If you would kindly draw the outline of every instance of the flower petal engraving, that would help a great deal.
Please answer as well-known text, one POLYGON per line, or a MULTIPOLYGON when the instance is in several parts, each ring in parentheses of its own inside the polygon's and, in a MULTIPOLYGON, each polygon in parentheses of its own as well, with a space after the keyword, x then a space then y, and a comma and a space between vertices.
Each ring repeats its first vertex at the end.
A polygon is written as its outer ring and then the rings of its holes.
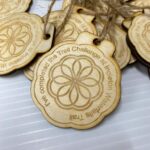
POLYGON ((72 72, 70 67, 64 64, 61 66, 61 70, 64 75, 68 77, 71 77, 72 76, 72 72))
POLYGON ((26 24, 18 22, 12 24, 0 29, 0 59, 10 59, 18 55, 19 54, 23 53, 26 48, 31 41, 32 37, 32 34, 30 26, 26 24))
POLYGON ((74 77, 78 77, 80 73, 81 69, 81 62, 77 60, 75 61, 74 62, 72 68, 73 73, 74 77))
POLYGON ((69 98, 72 106, 74 106, 78 100, 79 96, 79 94, 77 88, 74 86, 72 86, 72 87, 69 94, 69 98))
POLYGON ((103 73, 101 69, 96 65, 92 59, 86 56, 65 56, 61 61, 56 63, 51 69, 49 73, 50 74, 50 78, 48 84, 49 90, 49 94, 54 97, 54 98, 56 102, 61 108, 68 109, 75 109, 80 110, 86 108, 100 97, 103 91, 103 73))
POLYGON ((85 86, 84 85, 80 85, 79 88, 79 92, 82 97, 88 100, 89 99, 91 99, 91 93, 89 89, 85 86))
POLYGON ((9 49, 9 52, 12 56, 15 52, 15 50, 16 48, 14 44, 12 44, 9 49))
POLYGON ((54 82, 57 84, 62 84, 62 85, 70 83, 70 79, 62 75, 58 76, 54 78, 54 82))
POLYGON ((68 93, 70 89, 70 85, 66 85, 62 86, 60 89, 59 87, 58 93, 58 97, 60 97, 64 96, 68 93))
POLYGON ((90 77, 88 78, 86 78, 81 81, 83 85, 84 84, 86 86, 93 87, 97 85, 98 85, 98 81, 90 77))
POLYGON ((87 66, 89 67, 84 67, 81 71, 81 73, 80 78, 85 79, 86 78, 92 73, 93 69, 91 66, 87 66))

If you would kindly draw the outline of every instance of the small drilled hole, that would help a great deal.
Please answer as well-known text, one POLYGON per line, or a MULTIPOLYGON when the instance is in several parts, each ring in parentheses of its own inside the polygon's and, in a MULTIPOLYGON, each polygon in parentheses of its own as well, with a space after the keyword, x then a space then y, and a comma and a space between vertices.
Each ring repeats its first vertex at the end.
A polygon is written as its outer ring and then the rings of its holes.
POLYGON ((95 26, 97 22, 96 23, 96 19, 95 17, 92 21, 92 22, 95 26))
POLYGON ((82 10, 81 8, 77 10, 77 13, 82 13, 83 12, 83 8, 82 10))
POLYGON ((45 34, 44 39, 47 40, 52 36, 49 34, 45 34))
POLYGON ((95 45, 99 45, 101 43, 100 39, 97 38, 93 40, 93 42, 95 45))

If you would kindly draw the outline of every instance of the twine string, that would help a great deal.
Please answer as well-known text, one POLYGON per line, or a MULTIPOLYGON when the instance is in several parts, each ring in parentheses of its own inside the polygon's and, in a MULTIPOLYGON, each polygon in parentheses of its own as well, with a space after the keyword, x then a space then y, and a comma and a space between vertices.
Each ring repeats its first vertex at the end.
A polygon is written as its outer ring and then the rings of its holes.
POLYGON ((49 4, 48 13, 47 11, 46 19, 44 25, 44 38, 48 37, 47 36, 47 31, 46 30, 49 18, 52 11, 52 9, 56 1, 57 0, 52 0, 50 6, 49 4))

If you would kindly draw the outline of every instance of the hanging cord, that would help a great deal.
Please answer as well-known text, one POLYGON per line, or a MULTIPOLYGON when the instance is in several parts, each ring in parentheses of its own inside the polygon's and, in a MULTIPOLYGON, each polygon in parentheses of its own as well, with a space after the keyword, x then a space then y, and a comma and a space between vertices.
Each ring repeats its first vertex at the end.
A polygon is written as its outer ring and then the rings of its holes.
POLYGON ((116 14, 110 9, 108 9, 107 18, 108 18, 106 23, 105 24, 101 33, 99 37, 99 40, 102 41, 104 40, 106 36, 109 32, 111 28, 111 27, 114 22, 116 18, 116 14))
MULTIPOLYGON (((85 5, 86 8, 94 11, 95 13, 96 18, 95 21, 100 23, 103 19, 104 16, 104 23, 105 21, 104 27, 102 31, 98 29, 97 30, 99 34, 100 37, 99 40, 104 40, 106 35, 108 34, 110 30, 112 25, 114 25, 117 17, 118 16, 120 15, 121 16, 124 18, 131 18, 138 12, 142 12, 144 8, 145 9, 150 7, 140 7, 132 5, 130 0, 76 0, 76 4, 81 6, 85 5), (101 31, 101 35, 100 33, 101 31)), ((85 12, 84 11, 80 13, 88 14, 88 10, 87 12, 85 12)), ((94 16, 94 13, 93 14, 94 16)))
POLYGON ((46 30, 49 18, 52 11, 52 9, 56 1, 57 0, 52 0, 47 13, 46 18, 44 25, 44 38, 47 38, 47 31, 46 30))
MULTIPOLYGON (((55 36, 56 38, 58 35, 64 27, 71 14, 72 8, 74 4, 75 0, 71 0, 71 4, 70 5, 66 7, 66 11, 65 14, 63 21, 59 27, 58 26, 55 36)), ((48 37, 47 36, 47 32, 46 31, 47 25, 49 21, 50 16, 52 11, 52 9, 56 1, 57 0, 52 0, 47 13, 44 26, 44 38, 48 37)))
POLYGON ((63 21, 59 27, 57 29, 55 37, 57 37, 64 27, 70 17, 72 9, 74 5, 75 0, 71 0, 70 6, 69 4, 66 8, 66 10, 65 15, 63 21))

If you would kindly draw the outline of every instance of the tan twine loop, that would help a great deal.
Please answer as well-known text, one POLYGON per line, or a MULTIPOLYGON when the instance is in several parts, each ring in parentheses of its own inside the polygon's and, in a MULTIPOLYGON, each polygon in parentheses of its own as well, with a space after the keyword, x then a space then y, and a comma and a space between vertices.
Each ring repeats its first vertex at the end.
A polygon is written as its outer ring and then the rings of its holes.
MULTIPOLYGON (((59 36, 58 35, 64 27, 71 14, 72 8, 74 4, 74 0, 71 0, 71 4, 70 5, 66 7, 65 11, 65 15, 61 24, 57 29, 56 34, 55 32, 55 37, 59 36)), ((49 20, 52 10, 53 7, 56 1, 57 0, 51 0, 51 3, 48 9, 48 10, 45 21, 44 28, 44 35, 45 39, 47 35, 46 29, 47 31, 46 27, 47 29, 47 25, 49 21, 49 20)))
MULTIPOLYGON (((104 40, 106 36, 109 32, 111 30, 111 26, 115 24, 115 21, 118 15, 122 16, 124 18, 132 18, 135 14, 136 13, 141 11, 142 13, 143 9, 150 9, 149 7, 140 7, 132 5, 131 2, 133 0, 76 0, 76 2, 75 4, 86 7, 88 9, 93 10, 93 16, 95 13, 96 19, 95 17, 95 22, 98 23, 102 21, 103 22, 105 22, 104 26, 102 31, 100 31, 97 27, 97 31, 99 36, 99 41, 100 41, 104 40), (103 7, 105 6, 106 8, 103 7), (105 16, 105 20, 104 18, 105 16)), ((80 13, 88 14, 88 12, 82 12, 80 13)), ((90 13, 89 15, 91 15, 90 13)))
MULTIPOLYGON (((61 24, 57 29, 55 36, 56 38, 58 35, 64 27, 70 17, 70 16, 72 12, 73 5, 77 4, 78 5, 86 8, 92 11, 87 11, 83 9, 79 10, 81 14, 82 13, 87 15, 91 15, 96 16, 95 20, 94 22, 98 23, 102 21, 105 22, 102 32, 97 27, 97 31, 99 36, 99 41, 100 41, 104 40, 106 36, 109 32, 111 30, 111 26, 115 24, 115 20, 119 14, 121 16, 124 18, 130 18, 134 16, 135 14, 136 13, 140 11, 142 12, 144 8, 145 9, 150 9, 150 7, 141 7, 135 6, 131 4, 132 0, 70 0, 70 5, 68 5, 64 11, 65 11, 64 19, 63 20, 61 24), (104 7, 105 5, 105 9, 104 7)), ((52 11, 52 8, 56 1, 57 0, 52 0, 48 10, 48 12, 46 16, 46 20, 44 26, 44 36, 46 36, 46 29, 50 15, 52 11)))
POLYGON ((59 27, 57 29, 55 37, 57 37, 59 34, 63 29, 68 20, 69 19, 72 12, 72 9, 75 2, 75 0, 71 0, 71 1, 70 5, 67 6, 64 11, 65 11, 65 15, 63 21, 59 27))
POLYGON ((53 7, 56 1, 57 0, 52 0, 47 13, 46 18, 44 25, 44 37, 45 39, 47 35, 47 31, 46 31, 49 18, 53 7))

